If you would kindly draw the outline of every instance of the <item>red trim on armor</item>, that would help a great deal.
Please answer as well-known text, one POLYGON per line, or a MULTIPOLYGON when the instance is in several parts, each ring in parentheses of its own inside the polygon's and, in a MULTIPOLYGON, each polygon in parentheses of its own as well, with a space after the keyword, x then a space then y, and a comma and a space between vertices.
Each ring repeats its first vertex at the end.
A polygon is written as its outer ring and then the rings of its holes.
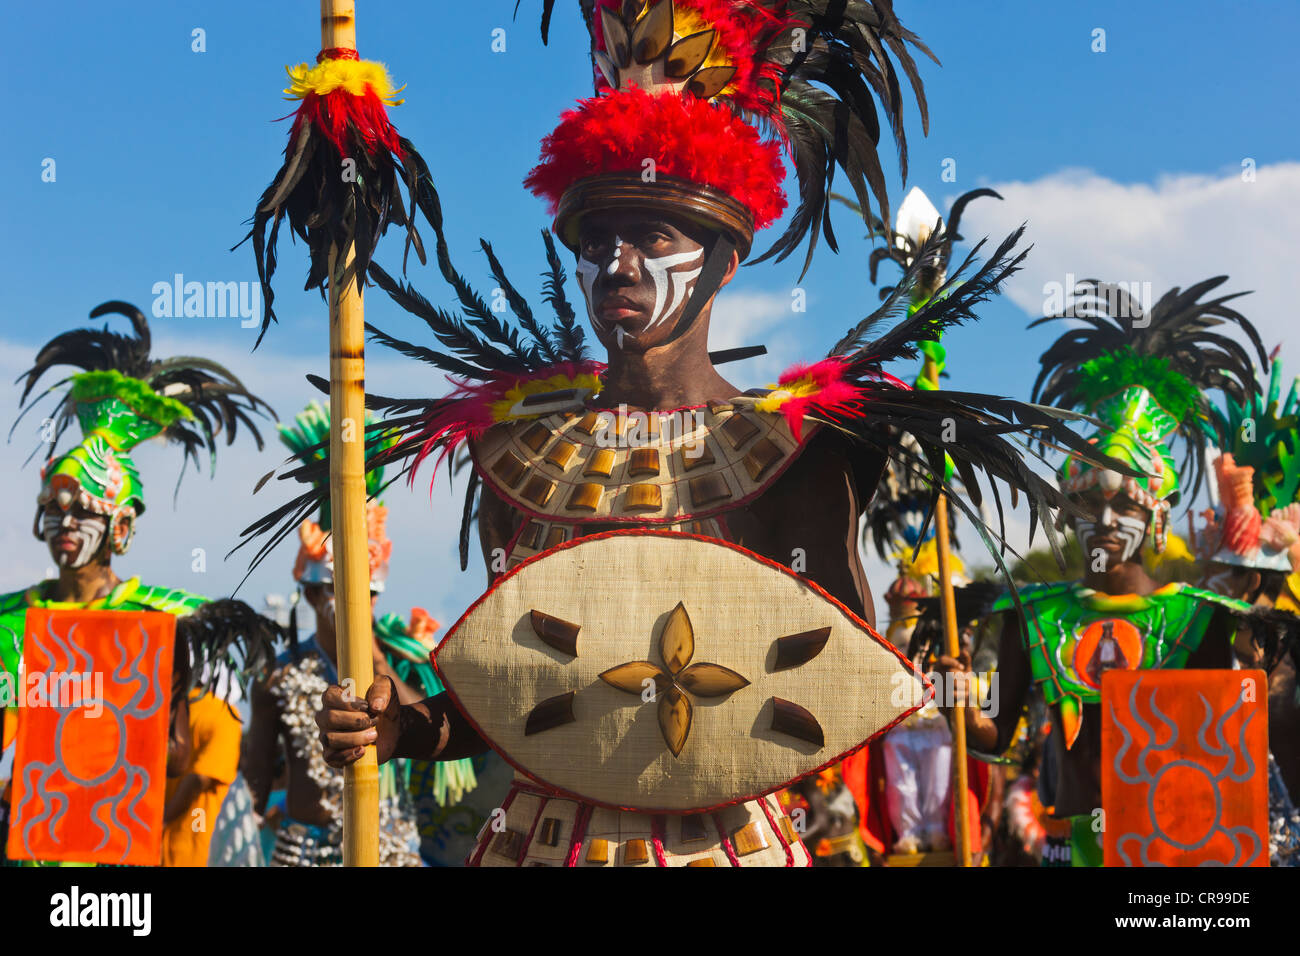
POLYGON ((547 796, 541 796, 539 799, 538 808, 535 814, 534 820, 525 839, 523 847, 521 851, 517 866, 522 866, 524 860, 528 857, 528 852, 531 847, 538 824, 540 821, 544 810, 551 798, 547 796))
POLYGON ((579 854, 584 841, 586 832, 593 810, 592 805, 585 803, 579 803, 575 816, 575 822, 569 850, 565 863, 565 867, 576 867, 579 854))
POLYGON ((657 865, 664 869, 667 865, 663 845, 666 838, 665 832, 666 818, 662 815, 654 815, 651 820, 652 844, 657 865))
POLYGON ((766 799, 759 801, 760 805, 769 824, 783 848, 785 852, 787 860, 786 867, 794 867, 794 858, 791 846, 785 839, 783 834, 773 817, 769 808, 766 799))
POLYGON ((718 832, 720 844, 732 867, 740 867, 739 859, 721 820, 717 813, 713 813, 711 816, 718 832))
POLYGON ((524 560, 514 568, 499 576, 489 587, 460 617, 430 654, 430 661, 454 705, 478 736, 518 772, 538 783, 553 795, 608 808, 647 815, 658 813, 680 815, 712 811, 756 800, 838 763, 887 733, 920 708, 919 704, 905 711, 864 741, 800 775, 754 794, 748 794, 703 807, 688 808, 630 807, 605 802, 567 790, 541 778, 526 769, 488 737, 479 725, 460 705, 458 696, 437 662, 438 651, 452 639, 466 619, 506 581, 534 562, 580 544, 608 537, 639 535, 691 539, 729 548, 794 579, 835 607, 895 656, 907 672, 920 677, 923 687, 922 701, 934 693, 934 687, 925 675, 917 672, 911 661, 856 613, 814 581, 798 574, 788 567, 732 542, 684 532, 640 528, 611 530, 573 539, 524 560))

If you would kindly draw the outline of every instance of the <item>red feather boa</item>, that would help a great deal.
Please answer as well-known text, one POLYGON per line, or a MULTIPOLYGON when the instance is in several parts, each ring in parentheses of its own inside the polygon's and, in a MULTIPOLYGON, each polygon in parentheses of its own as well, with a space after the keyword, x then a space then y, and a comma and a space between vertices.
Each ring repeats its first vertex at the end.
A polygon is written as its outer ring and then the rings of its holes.
MULTIPOLYGON (((843 358, 831 357, 812 364, 796 364, 782 374, 778 381, 778 389, 803 384, 811 384, 818 390, 808 395, 798 395, 785 400, 780 406, 780 411, 785 417, 794 435, 800 437, 803 418, 810 413, 834 420, 855 417, 859 406, 867 400, 867 393, 861 384, 848 380, 845 375, 847 363, 843 358)), ((870 379, 909 391, 911 387, 896 377, 883 372, 870 373, 870 379)))
POLYGON ((343 157, 349 157, 351 150, 347 134, 350 126, 360 138, 368 155, 373 155, 381 145, 400 159, 403 153, 397 131, 389 120, 386 107, 374 90, 368 84, 364 95, 355 95, 340 87, 325 94, 307 93, 296 113, 289 141, 295 143, 302 123, 308 122, 331 142, 343 157))
POLYGON ((417 468, 436 448, 441 447, 442 451, 435 464, 433 478, 442 462, 464 442, 479 437, 496 422, 492 413, 492 404, 503 399, 510 390, 527 382, 562 375, 572 379, 587 374, 599 375, 607 368, 603 362, 587 361, 579 363, 561 363, 525 374, 494 373, 492 378, 483 382, 471 383, 447 377, 455 388, 438 410, 430 413, 420 431, 404 441, 422 443, 414 460, 408 481, 413 484, 417 468))

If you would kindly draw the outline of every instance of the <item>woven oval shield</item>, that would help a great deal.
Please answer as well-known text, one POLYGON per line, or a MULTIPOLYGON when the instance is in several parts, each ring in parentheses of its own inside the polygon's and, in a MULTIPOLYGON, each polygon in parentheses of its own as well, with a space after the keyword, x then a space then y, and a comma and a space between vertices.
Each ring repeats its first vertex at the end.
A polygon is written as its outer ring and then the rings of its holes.
POLYGON ((450 630, 435 652, 435 664, 458 706, 491 745, 518 769, 549 787, 601 805, 647 812, 707 810, 771 792, 852 752, 921 706, 925 681, 874 629, 815 584, 760 556, 718 540, 671 532, 639 530, 590 535, 545 553, 502 576, 450 630))

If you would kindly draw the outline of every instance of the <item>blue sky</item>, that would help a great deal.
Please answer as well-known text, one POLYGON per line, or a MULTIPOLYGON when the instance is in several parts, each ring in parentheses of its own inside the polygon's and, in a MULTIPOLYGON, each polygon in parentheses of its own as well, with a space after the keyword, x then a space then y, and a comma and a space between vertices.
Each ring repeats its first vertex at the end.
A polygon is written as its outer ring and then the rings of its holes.
MULTIPOLYGON (((896 204, 912 184, 925 189, 941 209, 964 189, 995 184, 1008 200, 973 204, 962 232, 999 236, 1027 219, 1032 266, 974 326, 949 336, 951 386, 1026 397, 1036 357, 1056 332, 1024 332, 1045 282, 1073 274, 1152 281, 1155 292, 1228 271, 1232 288, 1257 290, 1242 306, 1272 345, 1293 322, 1285 292, 1298 250, 1300 149, 1294 126, 1293 58, 1300 8, 1288 3, 896 2, 897 13, 934 50, 944 67, 922 62, 932 122, 928 139, 909 108, 910 177, 889 179, 896 204), (957 182, 939 180, 945 159, 956 160, 957 182), (1105 30, 1105 52, 1092 52, 1096 29, 1105 30), (1247 158, 1258 172, 1253 182, 1240 177, 1247 158)), ((138 1, 107 17, 87 3, 11 9, 3 76, 10 102, 0 173, 6 185, 0 247, 5 293, 0 309, 0 371, 13 378, 44 339, 80 323, 94 304, 116 297, 149 307, 158 280, 243 281, 256 278, 249 248, 230 253, 256 200, 279 164, 287 133, 284 65, 312 59, 319 45, 316 5, 138 1), (191 51, 193 29, 205 30, 206 52, 191 51), (55 160, 55 182, 41 181, 45 159, 55 160)), ((534 2, 512 23, 513 1, 358 3, 359 45, 364 57, 385 61, 408 101, 392 117, 428 159, 442 194, 457 265, 490 289, 477 239, 489 236, 517 285, 537 299, 545 209, 519 185, 537 156, 537 143, 572 100, 590 92, 577 4, 560 3, 549 49, 539 43, 534 2), (505 28, 506 52, 492 53, 492 30, 505 28)), ((163 448, 139 452, 152 506, 121 569, 209 594, 226 593, 240 577, 242 561, 220 562, 237 529, 274 502, 275 485, 251 500, 247 491, 280 457, 278 449, 256 457, 249 446, 221 458, 215 482, 190 474, 173 511, 170 493, 178 460, 163 448), (194 547, 211 557, 201 579, 189 568, 194 547)), ((728 370, 733 382, 759 385, 785 362, 816 357, 877 301, 864 268, 869 247, 847 214, 837 220, 842 253, 821 252, 806 280, 808 313, 787 311, 799 262, 748 268, 725 294, 734 305, 719 321, 717 344, 768 343, 774 357, 728 370)), ((289 418, 313 395, 300 375, 325 369, 325 311, 317 295, 296 291, 305 275, 304 250, 285 244, 276 289, 281 323, 258 351, 237 319, 156 319, 159 351, 212 353, 232 366, 289 418)), ((454 497, 393 489, 395 568, 388 610, 424 604, 448 624, 461 612, 481 575, 460 576, 451 564, 454 497)), ((21 429, 4 461, 0 588, 18 587, 43 574, 48 557, 28 533, 37 470, 18 468, 35 436, 21 429)), ((440 378, 372 348, 371 388, 387 393, 441 392, 440 378)), ((415 324, 375 292, 366 316, 398 334, 417 334, 415 324)), ((250 583, 250 595, 288 587, 288 549, 250 583)), ((410 278, 436 302, 451 303, 433 270, 414 266, 410 278)), ((394 271, 401 246, 392 240, 378 257, 394 271)), ((17 411, 17 388, 0 401, 0 419, 17 411)), ((1283 349, 1292 369, 1300 366, 1293 340, 1283 349)))

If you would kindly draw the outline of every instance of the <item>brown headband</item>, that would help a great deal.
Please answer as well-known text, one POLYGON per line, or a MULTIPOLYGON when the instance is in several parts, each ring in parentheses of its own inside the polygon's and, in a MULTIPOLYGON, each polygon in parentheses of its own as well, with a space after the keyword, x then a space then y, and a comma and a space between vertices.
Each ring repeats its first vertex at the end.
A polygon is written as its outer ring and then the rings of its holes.
POLYGON ((652 181, 644 181, 638 172, 600 173, 577 181, 566 190, 560 200, 555 220, 555 232, 567 247, 576 252, 578 242, 577 231, 583 214, 616 208, 636 207, 661 209, 697 221, 709 228, 722 231, 731 237, 742 262, 751 249, 754 232, 752 216, 744 206, 727 194, 707 186, 668 176, 661 176, 652 181))

